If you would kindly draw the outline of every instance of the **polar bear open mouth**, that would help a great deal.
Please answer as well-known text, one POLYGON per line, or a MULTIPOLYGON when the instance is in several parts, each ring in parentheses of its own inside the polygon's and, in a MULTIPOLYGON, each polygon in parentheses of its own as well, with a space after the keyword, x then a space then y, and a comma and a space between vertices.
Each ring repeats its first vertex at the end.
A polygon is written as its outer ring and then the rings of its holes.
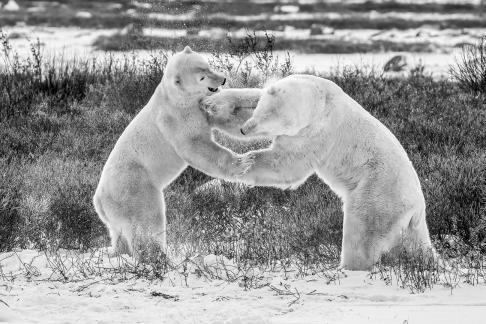
POLYGON ((220 89, 218 88, 214 88, 208 87, 208 90, 212 92, 216 92, 220 89))

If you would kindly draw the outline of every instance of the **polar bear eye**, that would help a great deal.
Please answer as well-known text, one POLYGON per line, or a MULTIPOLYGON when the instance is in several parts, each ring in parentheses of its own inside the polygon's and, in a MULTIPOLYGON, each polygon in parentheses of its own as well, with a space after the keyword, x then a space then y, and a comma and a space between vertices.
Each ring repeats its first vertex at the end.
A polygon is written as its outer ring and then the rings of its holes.
POLYGON ((201 81, 203 81, 205 79, 204 75, 200 80, 201 81))

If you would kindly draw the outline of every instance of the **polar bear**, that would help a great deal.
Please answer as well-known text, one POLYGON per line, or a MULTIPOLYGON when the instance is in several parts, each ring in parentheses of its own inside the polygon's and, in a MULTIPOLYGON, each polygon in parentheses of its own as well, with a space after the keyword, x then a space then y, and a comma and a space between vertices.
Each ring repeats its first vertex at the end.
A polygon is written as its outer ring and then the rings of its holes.
MULTIPOLYGON (((215 126, 234 135, 240 134, 239 129, 245 120, 251 116, 252 109, 242 109, 226 116, 211 116, 200 110, 200 102, 203 98, 213 94, 225 81, 224 76, 212 71, 203 56, 186 47, 182 52, 177 53, 169 59, 162 79, 150 100, 126 128, 116 143, 105 164, 93 199, 95 208, 100 218, 108 228, 110 234, 112 252, 134 252, 133 242, 143 242, 147 239, 155 239, 166 251, 166 222, 163 190, 189 165, 214 177, 223 178, 230 177, 242 172, 249 166, 246 160, 212 141, 211 128, 215 126), (118 244, 120 238, 125 240, 124 244, 118 244)), ((260 89, 247 90, 230 89, 219 91, 238 99, 237 106, 242 107, 255 107, 260 95, 260 89)))
MULTIPOLYGON (((246 153, 246 157, 254 165, 238 177, 239 181, 251 185, 295 188, 304 182, 314 172, 342 199, 344 216, 341 267, 351 270, 368 270, 382 254, 405 240, 432 252, 432 246, 425 218, 425 202, 418 177, 404 149, 394 135, 381 123, 364 109, 332 81, 309 75, 293 75, 280 80, 265 89, 252 116, 241 128, 241 133, 247 136, 268 136, 274 138, 270 148, 246 153)), ((217 106, 222 94, 207 99, 206 103, 212 114, 217 117, 219 110, 232 109, 227 105, 217 106)), ((222 117, 228 113, 223 110, 222 117)))

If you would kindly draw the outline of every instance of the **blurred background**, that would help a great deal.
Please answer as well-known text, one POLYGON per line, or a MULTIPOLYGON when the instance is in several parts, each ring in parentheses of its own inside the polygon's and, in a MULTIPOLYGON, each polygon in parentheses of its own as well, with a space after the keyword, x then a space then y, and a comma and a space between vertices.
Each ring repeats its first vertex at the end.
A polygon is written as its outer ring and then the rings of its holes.
POLYGON ((278 51, 290 51, 296 72, 313 68, 321 71, 327 71, 346 65, 374 65, 391 72, 400 71, 421 63, 433 74, 444 75, 454 58, 453 51, 465 44, 475 44, 486 29, 486 1, 478 0, 349 0, 345 1, 323 0, 280 1, 268 0, 235 1, 227 0, 155 1, 79 1, 71 0, 45 1, 1 0, 0 17, 0 27, 8 36, 9 42, 21 55, 30 53, 30 43, 38 38, 43 52, 67 57, 89 55, 99 52, 109 52, 138 51, 141 56, 154 49, 176 50, 188 45, 201 52, 228 51, 237 51, 241 40, 250 34, 265 38, 265 33, 274 38, 273 50, 278 51))

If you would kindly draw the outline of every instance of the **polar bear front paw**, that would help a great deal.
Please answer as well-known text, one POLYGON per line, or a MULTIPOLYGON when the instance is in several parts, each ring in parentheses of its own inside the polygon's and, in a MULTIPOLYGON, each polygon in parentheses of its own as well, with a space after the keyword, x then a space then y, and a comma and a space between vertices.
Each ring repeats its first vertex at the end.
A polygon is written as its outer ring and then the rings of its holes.
POLYGON ((235 175, 236 177, 240 177, 246 174, 253 165, 254 165, 255 161, 255 155, 250 152, 245 154, 240 155, 237 159, 236 166, 238 171, 235 175))
POLYGON ((234 102, 220 93, 218 93, 213 95, 205 97, 201 102, 201 109, 211 116, 215 118, 222 119, 227 119, 236 114, 236 106, 234 102))

